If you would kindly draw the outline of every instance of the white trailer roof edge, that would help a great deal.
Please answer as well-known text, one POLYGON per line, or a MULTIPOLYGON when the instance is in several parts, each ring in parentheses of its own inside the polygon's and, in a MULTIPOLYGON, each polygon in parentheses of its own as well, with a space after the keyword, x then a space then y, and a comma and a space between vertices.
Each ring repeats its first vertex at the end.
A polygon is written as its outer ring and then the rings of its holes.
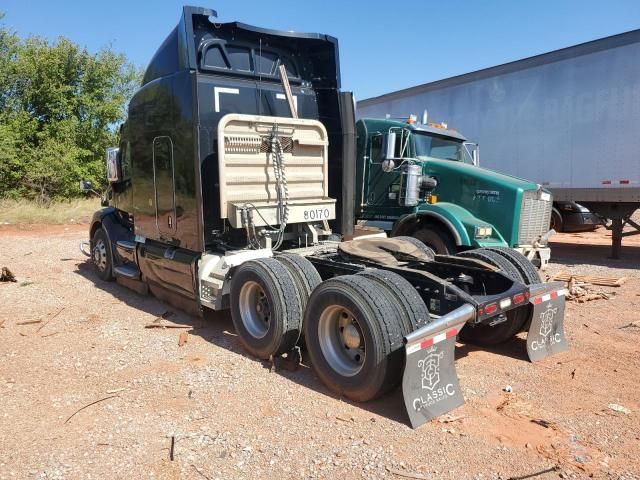
POLYGON ((370 106, 408 96, 472 82, 483 79, 523 70, 580 56, 611 49, 635 43, 640 43, 640 29, 637 29, 548 52, 518 60, 451 77, 399 90, 385 94, 358 101, 358 106, 363 107, 370 106))

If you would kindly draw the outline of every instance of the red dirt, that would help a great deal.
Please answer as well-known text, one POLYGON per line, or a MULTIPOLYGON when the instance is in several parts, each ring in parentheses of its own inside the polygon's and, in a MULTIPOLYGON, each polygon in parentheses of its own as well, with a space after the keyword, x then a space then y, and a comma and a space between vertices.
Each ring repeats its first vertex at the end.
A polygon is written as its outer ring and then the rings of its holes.
POLYGON ((178 346, 180 330, 143 328, 169 308, 152 297, 142 297, 116 284, 99 281, 76 245, 86 239, 87 225, 71 226, 0 227, 0 266, 8 266, 18 278, 18 283, 0 284, 0 478, 289 478, 444 478, 448 479, 571 478, 640 479, 640 328, 626 325, 640 321, 640 236, 624 239, 623 260, 609 260, 605 230, 579 235, 565 234, 554 237, 551 274, 558 271, 629 277, 624 287, 602 289, 616 292, 612 299, 568 305, 565 325, 571 350, 533 365, 525 360, 522 339, 489 351, 459 343, 456 365, 467 403, 450 414, 458 419, 448 424, 437 419, 413 431, 407 426, 399 391, 369 404, 355 404, 330 394, 309 368, 271 373, 267 365, 246 355, 236 339, 228 313, 217 313, 200 320, 177 311, 172 321, 194 325, 186 344, 178 346), (611 410, 608 404, 620 404, 631 411, 629 415, 611 410), (65 423, 81 407, 114 395, 77 413, 65 423), (38 324, 16 325, 24 320, 43 320, 38 324), (506 384, 514 388, 511 394, 502 392, 506 384), (174 437, 173 461, 169 449, 174 437))

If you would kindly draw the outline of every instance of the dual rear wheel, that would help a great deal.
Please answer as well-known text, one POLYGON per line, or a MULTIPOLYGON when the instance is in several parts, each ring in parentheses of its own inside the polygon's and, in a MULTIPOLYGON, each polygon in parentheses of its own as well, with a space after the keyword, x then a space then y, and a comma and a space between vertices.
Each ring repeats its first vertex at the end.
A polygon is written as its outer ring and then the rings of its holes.
MULTIPOLYGON (((367 401, 378 397, 396 387, 401 380, 404 357, 403 337, 431 321, 427 307, 415 288, 404 278, 393 272, 377 269, 365 269, 357 274, 334 277, 323 282, 310 261, 300 256, 284 254, 273 258, 254 260, 244 263, 234 272, 231 285, 231 299, 232 319, 241 342, 250 353, 262 359, 292 351, 303 337, 309 357, 318 377, 333 391, 355 401, 367 401)), ((526 285, 540 281, 536 270, 525 257, 511 249, 474 249, 458 255, 484 261, 501 269, 505 275, 526 285)), ((507 321, 493 326, 485 325, 464 328, 460 335, 467 341, 487 345, 493 345, 506 341, 522 329, 528 317, 526 308, 509 311, 507 321)))
POLYGON ((378 397, 398 386, 401 380, 404 359, 403 337, 431 321, 425 303, 408 281, 395 273, 376 269, 366 269, 356 275, 340 276, 325 281, 313 291, 305 312, 304 327, 307 349, 316 373, 331 390, 355 401, 367 401, 378 397))
POLYGON ((367 269, 356 275, 339 276, 322 282, 313 265, 303 257, 284 254, 272 259, 252 260, 241 265, 233 275, 231 286, 231 305, 233 322, 240 340, 249 352, 262 359, 291 351, 299 341, 303 332, 308 355, 319 378, 332 390, 352 400, 365 401, 375 398, 396 387, 401 380, 404 357, 402 337, 430 321, 429 313, 423 300, 407 280, 392 272, 373 269, 367 269))

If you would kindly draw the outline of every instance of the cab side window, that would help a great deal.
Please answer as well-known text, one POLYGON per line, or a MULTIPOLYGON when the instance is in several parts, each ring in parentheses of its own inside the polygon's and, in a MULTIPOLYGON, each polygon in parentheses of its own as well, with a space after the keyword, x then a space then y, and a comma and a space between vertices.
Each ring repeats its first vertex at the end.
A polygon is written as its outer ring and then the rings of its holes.
POLYGON ((120 149, 122 177, 123 181, 131 178, 131 146, 129 141, 124 141, 126 142, 122 142, 120 149))
POLYGON ((378 163, 384 161, 383 146, 383 135, 375 135, 371 137, 370 162, 378 163))

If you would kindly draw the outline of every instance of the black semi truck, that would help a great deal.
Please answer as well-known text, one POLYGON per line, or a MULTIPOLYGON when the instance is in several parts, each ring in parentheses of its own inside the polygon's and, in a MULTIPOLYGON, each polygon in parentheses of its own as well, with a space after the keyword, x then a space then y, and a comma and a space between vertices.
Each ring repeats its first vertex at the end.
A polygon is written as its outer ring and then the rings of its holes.
POLYGON ((453 352, 457 338, 486 345, 507 341, 520 331, 528 330, 527 349, 532 362, 568 348, 563 330, 564 294, 563 283, 542 283, 535 268, 519 253, 501 248, 477 249, 474 258, 438 255, 415 238, 370 235, 354 239, 355 118, 352 94, 341 91, 337 40, 327 35, 272 31, 243 24, 213 22, 214 10, 184 6, 182 18, 151 60, 141 86, 130 102, 127 121, 121 126, 119 147, 107 151, 108 191, 90 226, 90 254, 98 275, 103 281, 114 280, 141 293, 150 292, 178 308, 198 314, 205 309, 229 309, 240 341, 251 354, 263 360, 281 354, 293 355, 304 340, 306 356, 322 381, 332 390, 356 401, 369 401, 401 384, 411 425, 416 426, 463 403, 455 371, 453 352))

